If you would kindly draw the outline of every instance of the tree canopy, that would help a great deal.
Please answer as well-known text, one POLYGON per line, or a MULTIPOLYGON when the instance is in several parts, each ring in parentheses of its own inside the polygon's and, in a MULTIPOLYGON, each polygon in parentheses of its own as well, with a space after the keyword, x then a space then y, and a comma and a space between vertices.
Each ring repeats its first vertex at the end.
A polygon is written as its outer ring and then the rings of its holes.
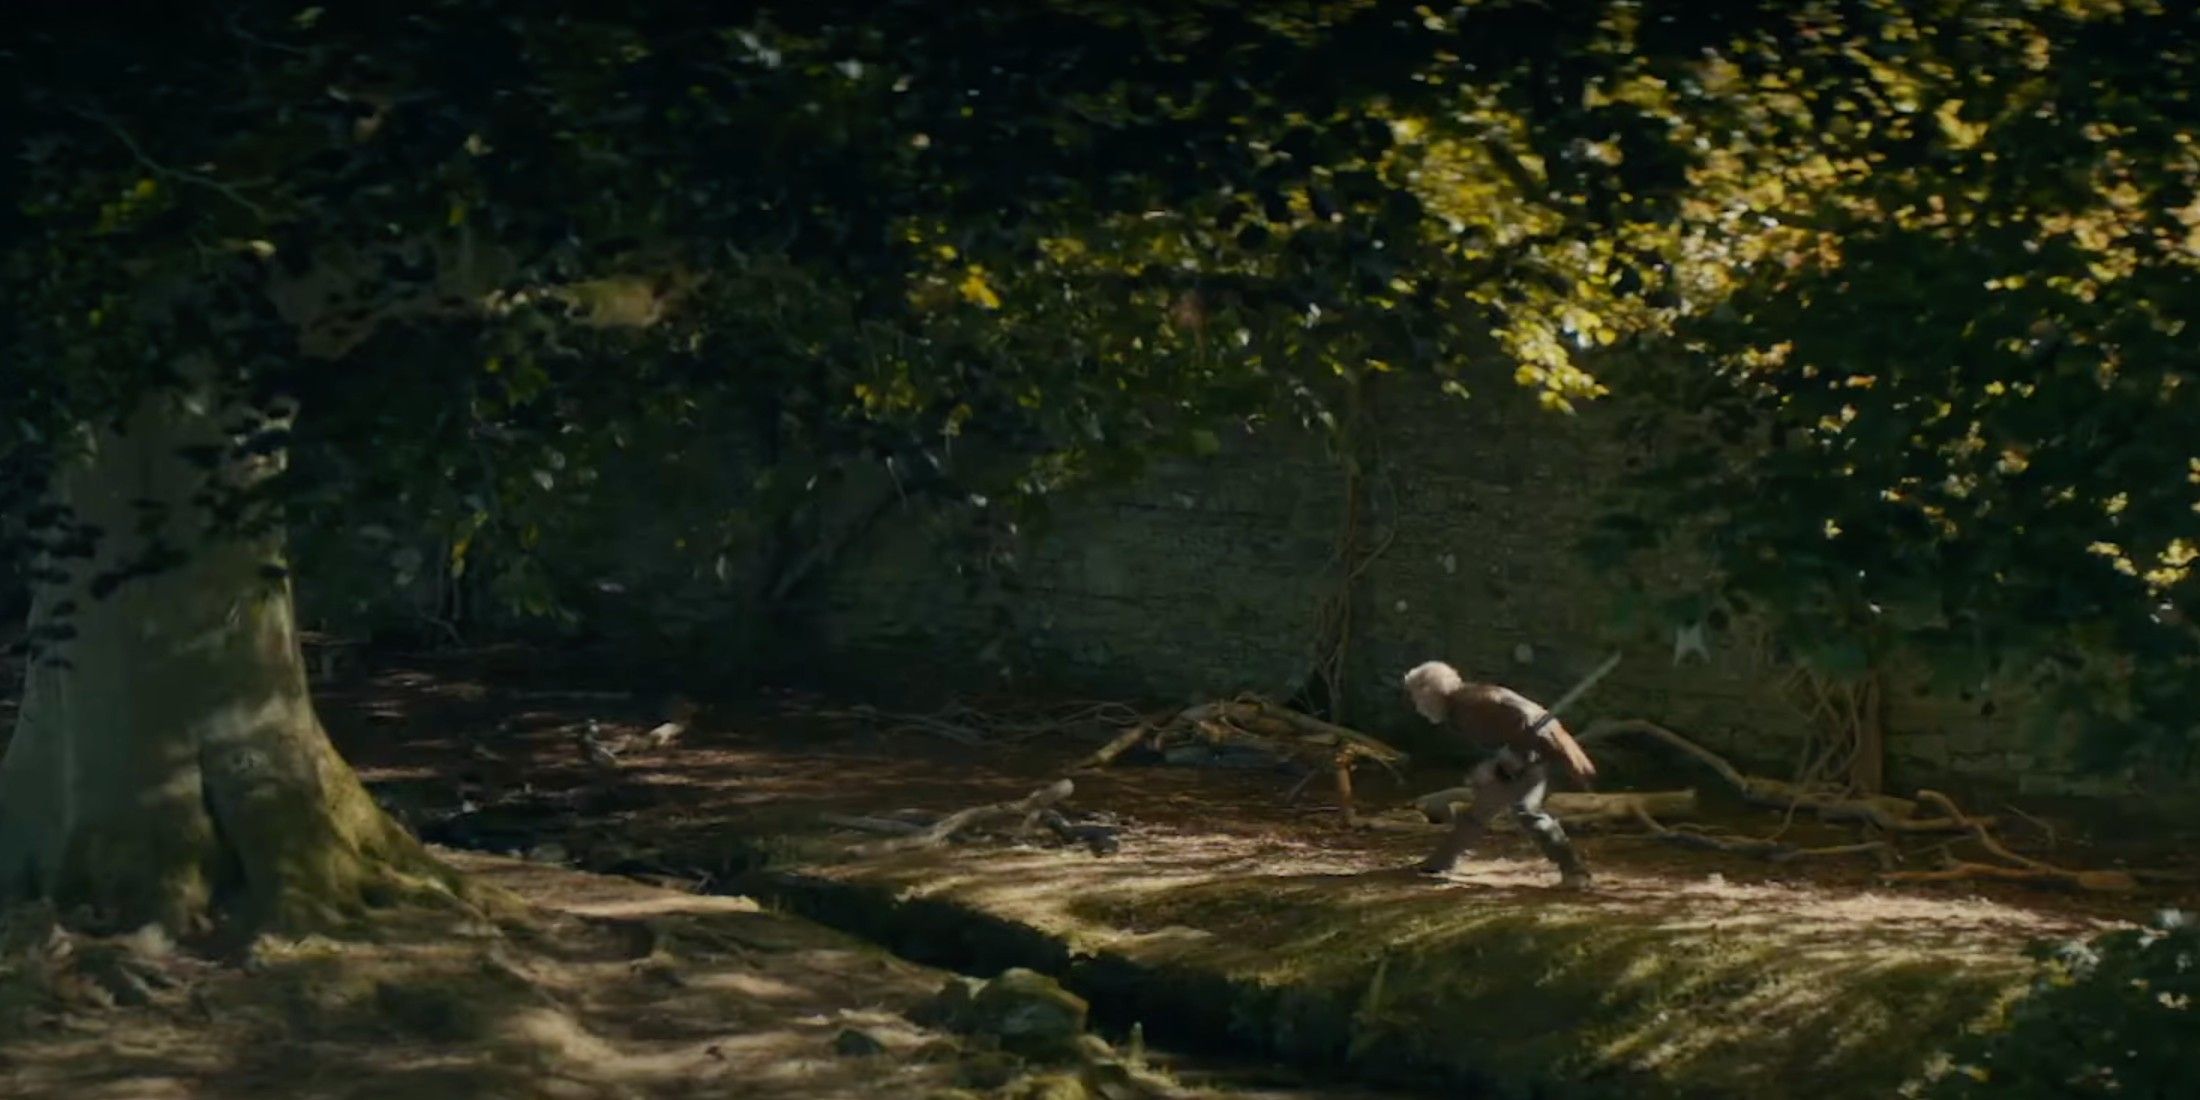
POLYGON ((1793 225, 1778 263, 1757 265, 1718 307, 1687 319, 1637 380, 1648 410, 1638 427, 1675 441, 1603 548, 1651 544, 1664 520, 1680 518, 1715 560, 1716 579, 1701 592, 1678 594, 1687 615, 1716 603, 1764 613, 1803 660, 1840 676, 1899 663, 1950 694, 2018 698, 2047 723, 2074 719, 2092 763, 2183 766, 2193 745, 2194 557, 2200 554, 2200 461, 2193 458, 2195 358, 2187 330, 2200 262, 2200 118, 2191 99, 2196 23, 2165 4, 2013 4, 1810 6, 1816 45, 1737 38, 1719 71, 1750 143, 1788 150, 1796 171, 1756 177, 1757 199, 1731 212, 1793 225))
MULTIPOLYGON (((790 523, 825 481, 856 465, 884 464, 904 488, 936 486, 963 502, 1024 500, 1160 450, 1211 448, 1218 421, 1282 409, 1327 419, 1338 376, 1405 369, 1459 376, 1496 362, 1559 409, 1602 392, 1578 354, 1659 322, 1650 300, 1672 284, 1687 153, 1668 139, 1669 105, 1595 90, 1639 66, 1635 6, 1492 5, 1448 13, 1384 4, 1192 5, 1056 4, 963 7, 810 5, 596 20, 461 3, 371 12, 266 5, 94 43, 57 38, 19 53, 26 94, 24 244, 11 253, 10 288, 25 321, 9 358, 11 484, 30 494, 70 426, 113 413, 190 361, 257 402, 278 395, 309 410, 295 431, 238 438, 301 445, 283 486, 293 523, 370 524, 376 509, 445 526, 452 545, 496 564, 509 599, 548 610, 533 549, 586 492, 605 456, 647 435, 668 453, 743 419, 764 435, 773 467, 738 511, 790 523)), ((1719 21, 1664 19, 1673 57, 1715 41, 1719 21)), ((730 532, 693 541, 703 556, 725 553, 730 532)))

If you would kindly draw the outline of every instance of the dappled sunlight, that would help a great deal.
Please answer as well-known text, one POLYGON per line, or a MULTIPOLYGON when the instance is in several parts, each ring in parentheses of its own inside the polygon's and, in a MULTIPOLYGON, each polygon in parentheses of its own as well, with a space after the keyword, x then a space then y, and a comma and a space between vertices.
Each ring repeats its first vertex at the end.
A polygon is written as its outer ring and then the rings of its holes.
POLYGON ((1049 850, 974 848, 849 860, 808 868, 806 873, 955 905, 1058 937, 1076 952, 1115 956, 1145 967, 1217 974, 1261 988, 1329 990, 1349 1005, 1381 970, 1391 1003, 1360 1008, 1370 1043, 1393 1033, 1405 1042, 1427 1027, 1475 1048, 1573 1060, 1674 1080, 1739 1082, 1804 1071, 1830 1080, 1893 1083, 2019 985, 2027 971, 2019 950, 2036 937, 2090 932, 2100 923, 1985 901, 1607 872, 1589 894, 1556 891, 1549 866, 1530 859, 1477 858, 1442 880, 1427 880, 1392 864, 1307 841, 1145 829, 1125 838, 1136 859, 1099 859, 1049 850), (1573 1021, 1543 1036, 1533 1020, 1573 1021))
POLYGON ((250 970, 209 969, 194 980, 188 999, 55 1017, 60 1027, 6 1033, 5 1093, 11 1097, 418 1097, 422 1099, 728 1095, 796 1098, 866 1096, 874 1079, 915 1094, 953 1084, 965 1051, 954 1037, 912 1024, 900 1014, 935 991, 940 976, 813 925, 763 912, 749 899, 698 897, 570 871, 462 853, 451 857, 466 870, 544 907, 517 940, 481 930, 369 945, 318 939, 263 942, 250 970), (884 1053, 856 1058, 834 1050, 836 1035, 860 1028, 884 1053))
MULTIPOLYGON (((629 755, 613 781, 590 775, 562 731, 591 716, 608 728, 647 728, 644 717, 583 703, 564 711, 538 709, 529 726, 491 742, 545 802, 517 823, 515 836, 552 840, 582 866, 631 866, 764 897, 789 875, 839 891, 795 907, 931 958, 1009 936, 1012 958, 1056 951, 1070 966, 1128 967, 1144 997, 1246 1019, 1256 1029, 1311 1028, 1296 1042, 1348 1046, 1386 1064, 1469 1068, 1528 1078, 1550 1070, 1747 1088, 1802 1076, 1873 1095, 1893 1087, 2023 982, 2028 942, 2083 933, 2143 914, 2143 902, 1984 886, 1973 892, 1879 886, 1864 860, 1787 865, 1651 846, 1619 829, 1583 829, 1578 836, 1598 879, 1590 892, 1565 892, 1524 836, 1508 829, 1440 880, 1409 871, 1438 833, 1386 805, 1456 776, 1369 777, 1361 792, 1382 828, 1344 828, 1331 806, 1285 800, 1293 776, 1270 771, 1124 766, 1075 774, 1069 810, 1105 814, 1122 847, 1106 857, 1032 837, 993 835, 933 847, 865 855, 877 835, 831 822, 915 811, 932 814, 1019 798, 1053 780, 1085 746, 1039 741, 974 750, 936 740, 766 713, 714 715, 667 749, 629 755)), ((600 921, 633 916, 665 926, 667 943, 770 956, 785 969, 693 975, 680 987, 640 984, 624 995, 627 1034, 700 1043, 692 1026, 648 1019, 655 998, 703 997, 749 1049, 802 1066, 831 1061, 791 1018, 811 995, 867 1004, 877 978, 901 964, 865 949, 756 935, 771 914, 719 911, 693 900, 603 898, 576 884, 568 904, 600 921)), ((424 700, 407 742, 363 742, 364 764, 419 775, 415 756, 451 752, 438 733, 455 719, 487 728, 493 718, 424 700)), ((1739 832, 1773 824, 1744 810, 1706 820, 1739 832)), ((1807 844, 1835 842, 1840 829, 1797 821, 1793 834, 1807 844)), ((501 875, 564 874, 511 863, 501 875)))

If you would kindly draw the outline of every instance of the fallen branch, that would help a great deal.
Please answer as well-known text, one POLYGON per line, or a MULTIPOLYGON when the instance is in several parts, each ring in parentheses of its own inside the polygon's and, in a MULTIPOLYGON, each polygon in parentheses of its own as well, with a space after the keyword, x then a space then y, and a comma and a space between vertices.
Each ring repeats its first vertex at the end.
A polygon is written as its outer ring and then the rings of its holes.
POLYGON ((1067 799, 1074 792, 1074 784, 1066 777, 1014 801, 980 805, 955 812, 919 832, 872 843, 858 850, 863 854, 880 854, 911 849, 937 847, 952 839, 956 834, 981 823, 1002 819, 1027 820, 1067 799))
POLYGON ((1065 842, 1081 844, 1096 855, 1114 854, 1120 847, 1119 831, 1104 824, 1074 822, 1057 810, 1049 808, 1039 812, 1039 822, 1065 842))
MULTIPOLYGON (((1079 768, 1101 768, 1133 747, 1145 742, 1167 754, 1193 745, 1246 747, 1272 754, 1333 778, 1345 824, 1356 824, 1351 771, 1360 760, 1372 760, 1396 776, 1396 765, 1408 759, 1405 753, 1372 736, 1281 706, 1261 697, 1249 694, 1195 705, 1158 720, 1149 719, 1115 738, 1080 764, 1079 768)), ((1301 781, 1288 797, 1294 799, 1307 784, 1301 781)))
POLYGON ((2069 887, 2092 892, 2123 893, 2137 890, 2138 880, 2134 875, 2120 871, 2073 871, 2055 868, 2011 867, 1957 860, 1938 870, 1887 872, 1880 877, 1888 882, 1943 882, 1985 879, 2069 887))
POLYGON ((1722 756, 1659 724, 1638 719, 1597 721, 1585 729, 1578 739, 1584 743, 1623 734, 1639 734, 1681 751, 1710 767, 1749 804, 1789 811, 1805 808, 1828 822, 1859 822, 1890 833, 1962 832, 1970 828, 1972 820, 1993 821, 1989 819, 1914 819, 1916 802, 1884 795, 1855 798, 1809 789, 1793 783, 1745 775, 1722 756))
POLYGON ((1884 867, 1892 866, 1895 857, 1891 846, 1881 841, 1813 848, 1804 848, 1774 840, 1755 838, 1719 837, 1697 831, 1668 827, 1638 807, 1634 817, 1656 840, 1680 846, 1763 858, 1775 863, 1787 863, 1803 859, 1858 854, 1870 854, 1884 867))
POLYGON ((909 836, 924 831, 927 826, 919 823, 869 816, 825 813, 819 815, 819 821, 831 826, 894 836, 909 836))
POLYGON ((1933 871, 1890 872, 1882 876, 1889 881, 1927 882, 1984 879, 2060 885, 2094 892, 2125 893, 2138 889, 2138 879, 2131 873, 2113 870, 2071 870, 2013 852, 1992 835, 1982 819, 1966 816, 1948 796, 1933 790, 1919 790, 1918 800, 1932 804, 1950 819, 1962 823, 1973 840, 1993 856, 2016 866, 1977 863, 1951 858, 1947 866, 1933 871))
POLYGON ((1090 770, 1105 767, 1125 752, 1152 736, 1157 724, 1141 721, 1074 766, 1073 770, 1090 770))

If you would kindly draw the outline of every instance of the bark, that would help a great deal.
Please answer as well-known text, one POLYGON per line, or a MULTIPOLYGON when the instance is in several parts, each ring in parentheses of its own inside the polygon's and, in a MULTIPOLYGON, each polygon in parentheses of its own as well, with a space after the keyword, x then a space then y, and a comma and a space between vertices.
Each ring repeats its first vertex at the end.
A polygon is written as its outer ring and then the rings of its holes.
POLYGON ((63 624, 76 632, 29 669, 18 722, 0 765, 0 902, 47 900, 84 925, 129 928, 157 922, 181 934, 339 929, 380 908, 429 898, 446 905, 459 899, 464 884, 381 811, 327 740, 309 696, 279 532, 228 538, 213 530, 193 498, 214 485, 254 485, 276 472, 280 454, 200 466, 183 458, 180 448, 232 443, 220 428, 239 411, 215 406, 200 393, 149 397, 118 430, 85 429, 82 454, 57 472, 51 495, 103 533, 91 559, 47 559, 70 579, 40 586, 33 598, 31 627, 63 624), (157 537, 185 554, 180 564, 99 594, 92 580, 143 554, 149 508, 170 517, 157 537))

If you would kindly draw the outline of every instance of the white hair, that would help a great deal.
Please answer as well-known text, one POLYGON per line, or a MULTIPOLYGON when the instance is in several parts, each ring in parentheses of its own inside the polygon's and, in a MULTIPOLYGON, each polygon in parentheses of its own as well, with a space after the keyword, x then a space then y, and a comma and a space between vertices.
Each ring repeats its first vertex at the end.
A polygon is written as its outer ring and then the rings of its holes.
POLYGON ((1465 684, 1461 675, 1449 664, 1439 661, 1428 661, 1414 667, 1405 674, 1402 682, 1415 710, 1431 723, 1442 722, 1445 716, 1445 697, 1465 684))

